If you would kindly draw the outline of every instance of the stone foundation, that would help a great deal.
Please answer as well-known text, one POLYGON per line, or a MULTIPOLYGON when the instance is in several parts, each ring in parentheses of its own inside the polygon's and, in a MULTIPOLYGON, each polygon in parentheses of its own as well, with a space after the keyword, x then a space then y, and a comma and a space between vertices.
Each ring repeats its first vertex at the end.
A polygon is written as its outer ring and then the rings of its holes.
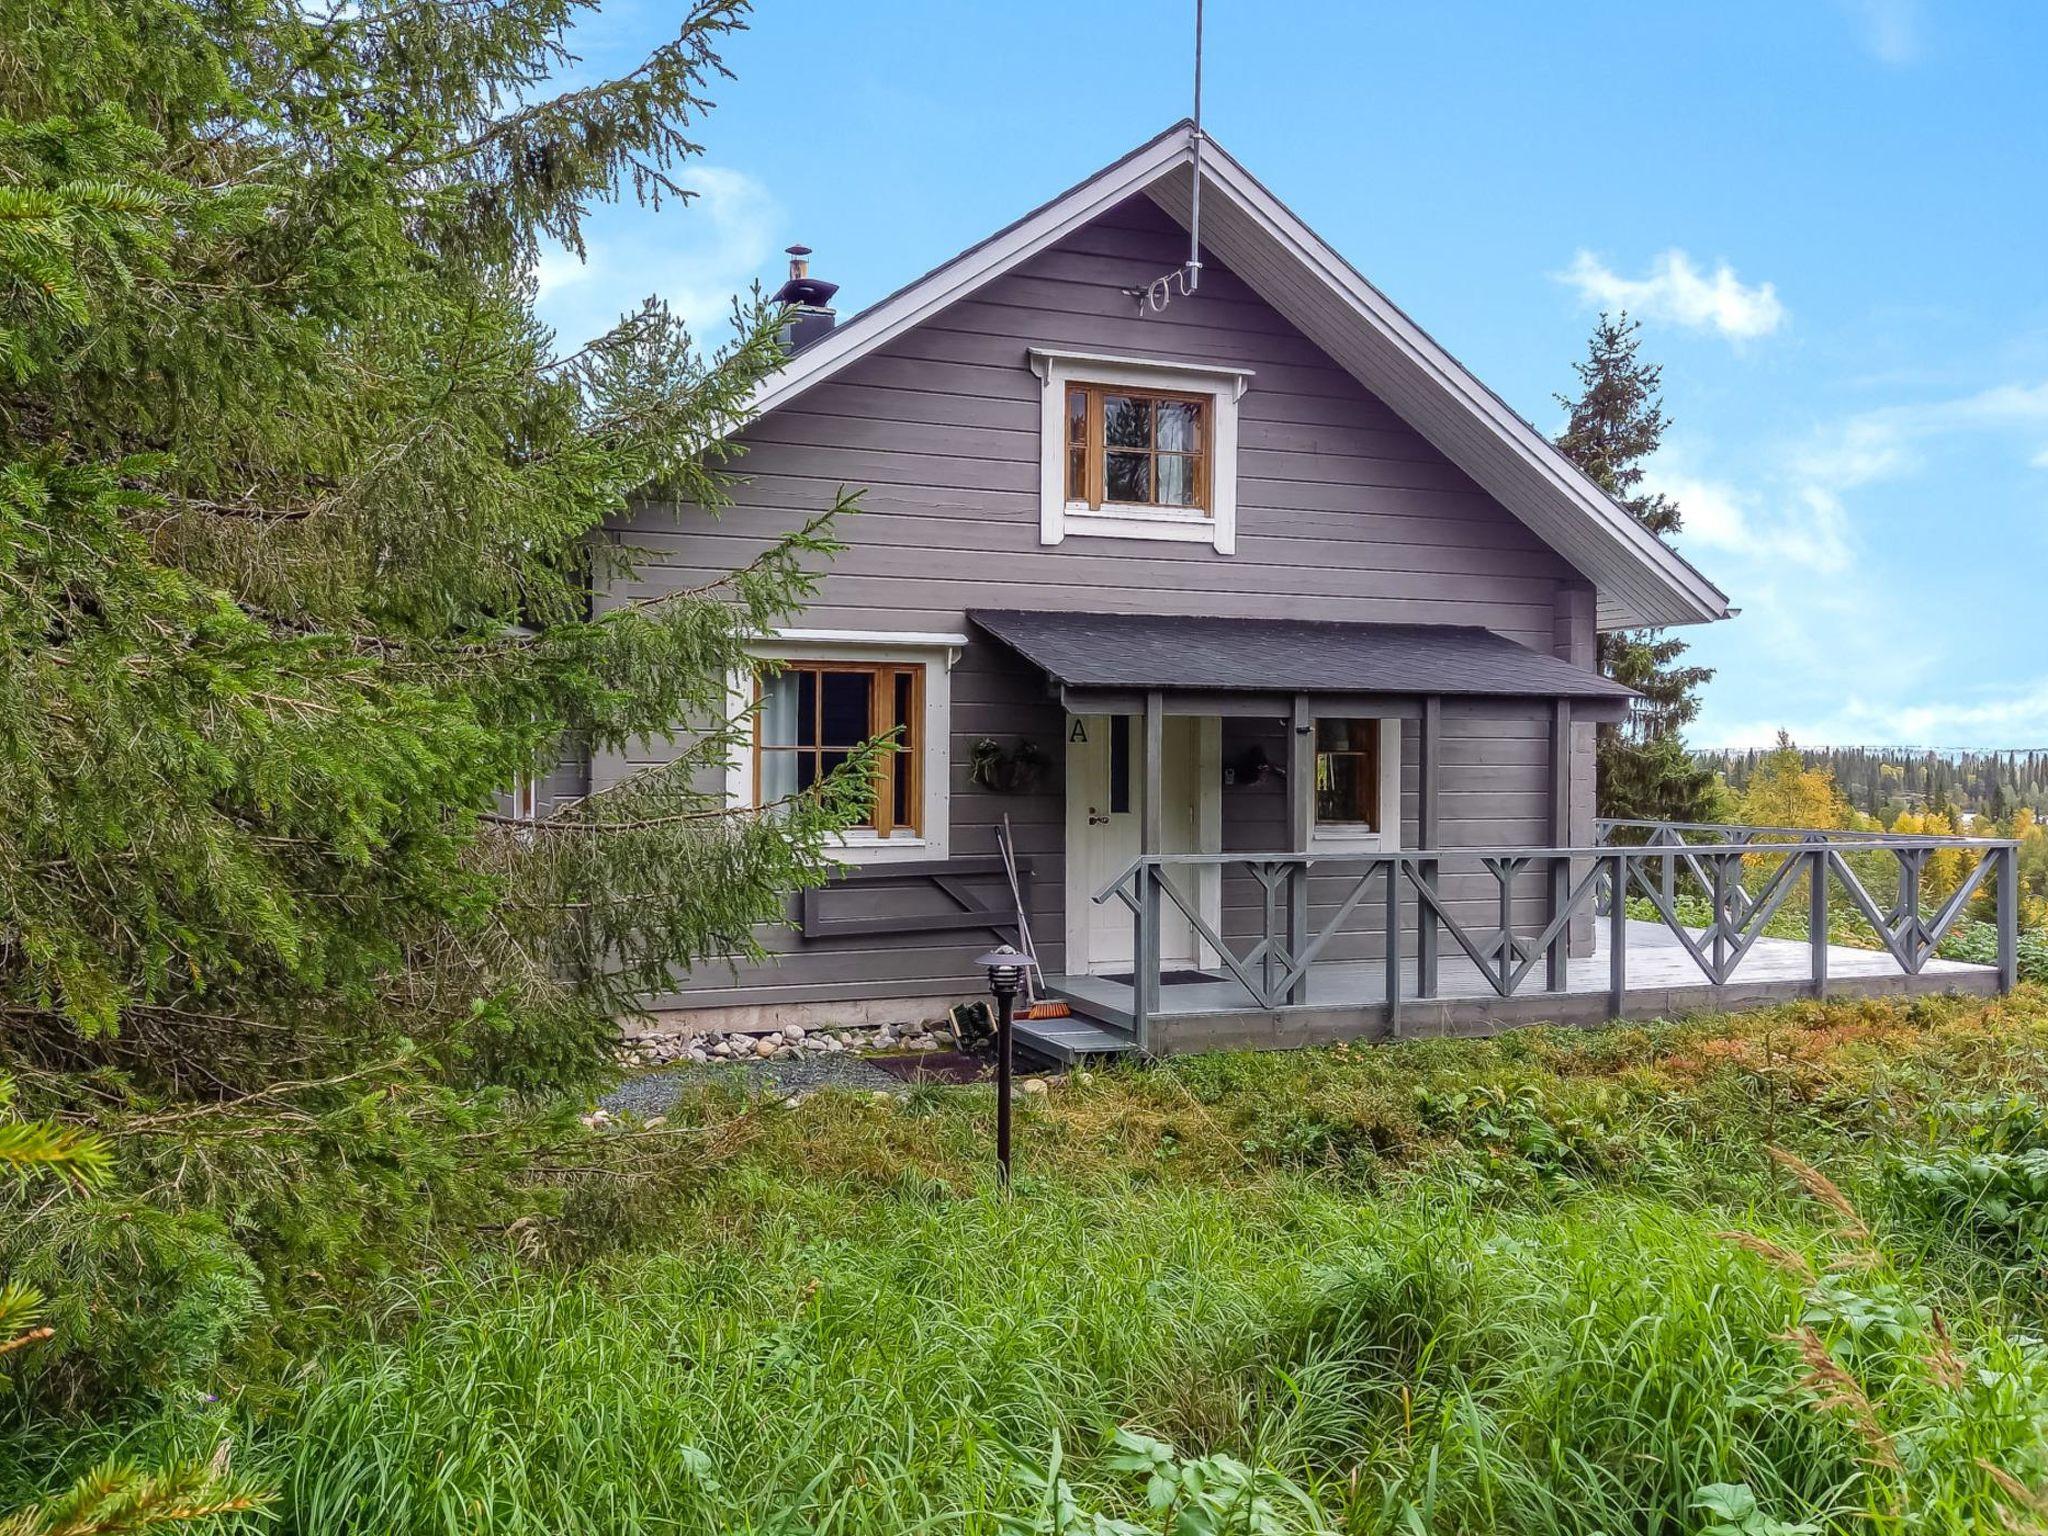
POLYGON ((956 1003, 980 1000, 984 994, 964 991, 958 996, 778 1003, 658 1011, 641 1019, 629 1021, 621 1034, 628 1045, 657 1040, 689 1040, 714 1034, 776 1034, 793 1025, 804 1031, 871 1030, 887 1024, 901 1032, 905 1026, 929 1021, 941 1024, 956 1003))

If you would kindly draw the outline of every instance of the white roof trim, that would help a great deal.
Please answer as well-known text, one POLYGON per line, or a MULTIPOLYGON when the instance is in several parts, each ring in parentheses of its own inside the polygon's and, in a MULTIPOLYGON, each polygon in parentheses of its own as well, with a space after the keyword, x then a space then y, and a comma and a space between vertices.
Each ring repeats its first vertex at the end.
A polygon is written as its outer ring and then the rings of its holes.
MULTIPOLYGON (((1511 453, 1527 483, 1512 490, 1502 482, 1498 464, 1477 467, 1472 444, 1447 431, 1436 445, 1547 540, 1557 545, 1571 517, 1586 519, 1600 536, 1575 562, 1598 587, 1602 628, 1701 622, 1730 616, 1729 600, 1714 584, 1604 493, 1530 425, 1394 305, 1210 138, 1202 155, 1205 189, 1219 192, 1384 344, 1461 408, 1464 417, 1511 453)), ((1046 205, 851 319, 799 353, 754 391, 746 415, 765 413, 914 327, 1137 192, 1148 192, 1174 216, 1185 202, 1187 177, 1172 174, 1192 162, 1192 126, 1181 123, 1046 205)))

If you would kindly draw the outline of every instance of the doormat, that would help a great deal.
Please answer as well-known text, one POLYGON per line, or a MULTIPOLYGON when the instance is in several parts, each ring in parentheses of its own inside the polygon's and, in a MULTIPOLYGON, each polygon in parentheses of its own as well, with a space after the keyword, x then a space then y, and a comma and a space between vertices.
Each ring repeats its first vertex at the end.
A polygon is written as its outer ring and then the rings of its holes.
MULTIPOLYGON (((1224 978, 1197 970, 1187 969, 1164 970, 1159 977, 1161 986, 1190 985, 1220 982, 1224 978)), ((1099 979, 1125 985, 1133 985, 1135 981, 1134 973, 1129 972, 1103 973, 1099 979)))
POLYGON ((867 1056, 864 1063, 878 1069, 901 1081, 967 1084, 983 1081, 990 1073, 992 1064, 986 1059, 955 1051, 930 1051, 911 1054, 867 1056))

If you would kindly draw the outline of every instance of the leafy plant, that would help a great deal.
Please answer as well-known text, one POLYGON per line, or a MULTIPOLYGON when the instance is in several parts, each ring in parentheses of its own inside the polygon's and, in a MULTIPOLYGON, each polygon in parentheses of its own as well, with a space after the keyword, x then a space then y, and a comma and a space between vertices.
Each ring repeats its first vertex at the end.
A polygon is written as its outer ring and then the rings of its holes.
POLYGON ((1753 1492, 1746 1483, 1716 1483, 1699 1488, 1690 1507, 1702 1512, 1705 1519, 1695 1536, 1812 1536, 1820 1529, 1816 1524, 1787 1522, 1770 1516, 1761 1509, 1753 1492))
POLYGON ((1453 1134, 1462 1144, 1484 1154, 1494 1177, 1532 1176, 1541 1183, 1566 1184, 1611 1169, 1618 1155, 1605 1126, 1594 1118, 1557 1110, 1535 1084, 1523 1083, 1510 1088, 1487 1085, 1449 1091, 1418 1090, 1417 1107, 1425 1127, 1453 1134))
POLYGON ((1038 1536, 1145 1536, 1160 1531, 1176 1536, 1288 1536, 1327 1529, 1315 1501, 1297 1485, 1269 1468, 1255 1468, 1221 1452, 1185 1458, 1171 1443, 1124 1427, 1113 1430, 1101 1462, 1107 1470, 1144 1478, 1145 1521, 1120 1519, 1083 1509, 1061 1471, 1061 1450, 1056 1437, 1046 1469, 1022 1468, 1021 1476, 1037 1502, 1037 1510, 1024 1520, 1011 1519, 1011 1528, 1038 1536))

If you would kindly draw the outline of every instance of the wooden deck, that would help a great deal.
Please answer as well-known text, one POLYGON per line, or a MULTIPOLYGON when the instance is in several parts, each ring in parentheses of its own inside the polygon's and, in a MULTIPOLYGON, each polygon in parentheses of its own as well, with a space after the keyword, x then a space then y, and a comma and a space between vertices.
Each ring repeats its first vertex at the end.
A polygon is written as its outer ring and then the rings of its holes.
MULTIPOLYGON (((1236 979, 1164 985, 1151 1026, 1151 1047, 1157 1053, 1308 1045, 1354 1038, 1382 1038, 1392 1033, 1382 962, 1317 962, 1310 971, 1305 1005, 1264 1009, 1236 979)), ((1631 921, 1628 930, 1626 1018, 1649 1018, 1761 1006, 1815 995, 1808 945, 1802 941, 1760 938, 1729 985, 1712 986, 1673 933, 1660 923, 1631 921)), ((1502 999, 1464 956, 1442 958, 1436 997, 1417 997, 1413 965, 1404 967, 1399 1030, 1401 1036, 1482 1035, 1539 1021, 1590 1026, 1610 1021, 1608 962, 1597 941, 1592 953, 1571 959, 1564 992, 1528 989, 1502 999)), ((1080 1016, 1059 1033, 1050 1022, 1018 1027, 1025 1046, 1064 1061, 1132 1048, 1132 987, 1096 976, 1047 977, 1047 991, 1066 999, 1080 1016)), ((1846 997, 1943 994, 1994 995, 2000 988, 1996 967, 1930 959, 1918 975, 1909 975, 1883 950, 1828 947, 1828 995, 1846 997)))

